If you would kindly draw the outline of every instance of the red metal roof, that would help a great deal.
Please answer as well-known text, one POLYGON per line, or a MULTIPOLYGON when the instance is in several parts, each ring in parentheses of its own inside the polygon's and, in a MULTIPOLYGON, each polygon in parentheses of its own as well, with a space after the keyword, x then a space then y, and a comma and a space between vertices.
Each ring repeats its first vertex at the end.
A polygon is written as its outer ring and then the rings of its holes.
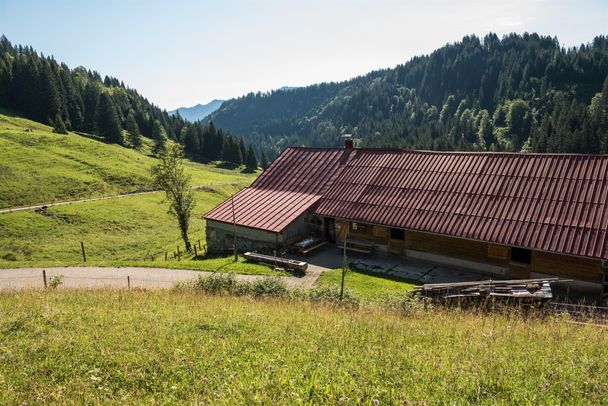
MULTIPOLYGON (((327 189, 341 168, 345 166, 353 150, 332 149, 287 148, 250 187, 241 191, 234 196, 234 204, 235 220, 238 225, 266 230, 273 232, 281 232, 284 228, 318 201, 322 195, 327 189)), ((204 219, 232 223, 232 201, 228 199, 205 215, 204 219)))
POLYGON ((327 192, 323 196, 314 210, 318 214, 357 221, 529 248, 581 256, 608 259, 608 155, 477 153, 441 152, 367 149, 357 151, 327 192))
MULTIPOLYGON (((279 232, 307 209, 326 216, 382 225, 580 256, 608 259, 608 155, 485 153, 442 152, 368 149, 332 149, 288 148, 258 179, 251 187, 235 195, 236 222, 240 225, 279 232)), ((230 199, 207 214, 204 218, 232 223, 232 213, 230 199)))

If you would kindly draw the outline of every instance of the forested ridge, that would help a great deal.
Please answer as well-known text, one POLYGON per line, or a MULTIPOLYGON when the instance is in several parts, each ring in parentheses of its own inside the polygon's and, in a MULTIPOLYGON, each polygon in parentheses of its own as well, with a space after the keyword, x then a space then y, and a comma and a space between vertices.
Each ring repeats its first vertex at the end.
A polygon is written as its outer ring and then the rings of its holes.
POLYGON ((257 165, 256 158, 251 147, 247 148, 242 139, 216 128, 213 124, 189 123, 178 115, 171 115, 148 101, 134 89, 128 87, 116 78, 105 76, 82 67, 71 69, 64 63, 58 63, 54 58, 39 54, 31 47, 11 44, 5 36, 0 36, 0 107, 30 119, 52 126, 57 133, 65 133, 69 130, 100 135, 108 142, 120 144, 132 148, 140 148, 143 143, 142 135, 153 140, 153 153, 161 153, 169 139, 182 143, 187 155, 196 160, 211 161, 221 160, 234 167, 245 163, 252 171, 257 165))
POLYGON ((513 34, 500 38, 493 33, 482 38, 467 36, 458 42, 444 46, 429 55, 412 58, 409 62, 391 69, 375 71, 363 76, 339 83, 325 83, 283 91, 251 94, 224 102, 221 108, 208 117, 208 121, 242 136, 262 150, 270 151, 273 157, 288 145, 339 146, 341 134, 352 133, 359 139, 360 146, 374 146, 445 150, 516 151, 608 153, 608 37, 598 36, 590 43, 571 48, 562 47, 557 38, 528 34, 521 35, 513 34))

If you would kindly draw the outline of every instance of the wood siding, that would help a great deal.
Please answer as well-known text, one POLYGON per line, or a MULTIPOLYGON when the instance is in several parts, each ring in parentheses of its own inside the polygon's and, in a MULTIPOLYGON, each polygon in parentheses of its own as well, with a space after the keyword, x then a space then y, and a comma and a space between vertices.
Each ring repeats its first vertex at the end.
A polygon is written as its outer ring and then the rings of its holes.
POLYGON ((410 231, 406 231, 406 245, 407 249, 415 250, 439 254, 451 257, 486 262, 497 262, 495 261, 488 261, 488 244, 479 242, 425 233, 410 231))
POLYGON ((548 253, 534 251, 532 254, 532 265, 531 270, 535 272, 553 275, 560 277, 576 279, 596 283, 602 283, 603 273, 601 261, 592 259, 588 259, 548 253))
POLYGON ((565 255, 533 251, 530 264, 511 261, 511 247, 502 245, 469 240, 414 231, 405 231, 405 241, 390 239, 390 228, 381 226, 359 223, 353 228, 353 222, 349 222, 349 238, 365 240, 378 244, 386 245, 389 251, 394 254, 403 255, 408 250, 420 251, 438 255, 493 265, 502 266, 508 269, 507 277, 516 278, 529 278, 531 273, 541 273, 566 278, 596 283, 602 283, 604 271, 602 267, 602 261, 565 255))

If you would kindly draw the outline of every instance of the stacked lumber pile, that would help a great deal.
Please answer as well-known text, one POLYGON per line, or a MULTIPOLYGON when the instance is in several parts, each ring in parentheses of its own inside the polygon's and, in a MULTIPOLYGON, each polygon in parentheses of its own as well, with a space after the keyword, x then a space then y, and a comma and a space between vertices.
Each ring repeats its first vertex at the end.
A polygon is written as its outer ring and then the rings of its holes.
POLYGON ((422 296, 431 298, 436 301, 465 300, 488 299, 488 298, 512 300, 524 302, 544 302, 548 301, 552 298, 551 283, 559 282, 559 278, 545 278, 541 279, 503 280, 491 280, 467 282, 429 284, 415 287, 417 293, 422 296))

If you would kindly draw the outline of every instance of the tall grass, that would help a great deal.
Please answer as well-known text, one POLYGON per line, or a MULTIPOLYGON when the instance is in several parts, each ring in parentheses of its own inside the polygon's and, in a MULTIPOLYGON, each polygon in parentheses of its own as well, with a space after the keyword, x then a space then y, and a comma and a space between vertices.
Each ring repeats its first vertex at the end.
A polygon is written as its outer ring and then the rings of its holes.
POLYGON ((205 295, 188 291, 129 292, 119 291, 53 291, 0 294, 0 403, 122 403, 305 404, 471 404, 601 404, 606 402, 607 384, 608 331, 591 326, 575 325, 562 318, 532 319, 509 313, 474 314, 456 310, 420 309, 408 314, 378 306, 337 307, 307 300, 249 296, 205 295))

